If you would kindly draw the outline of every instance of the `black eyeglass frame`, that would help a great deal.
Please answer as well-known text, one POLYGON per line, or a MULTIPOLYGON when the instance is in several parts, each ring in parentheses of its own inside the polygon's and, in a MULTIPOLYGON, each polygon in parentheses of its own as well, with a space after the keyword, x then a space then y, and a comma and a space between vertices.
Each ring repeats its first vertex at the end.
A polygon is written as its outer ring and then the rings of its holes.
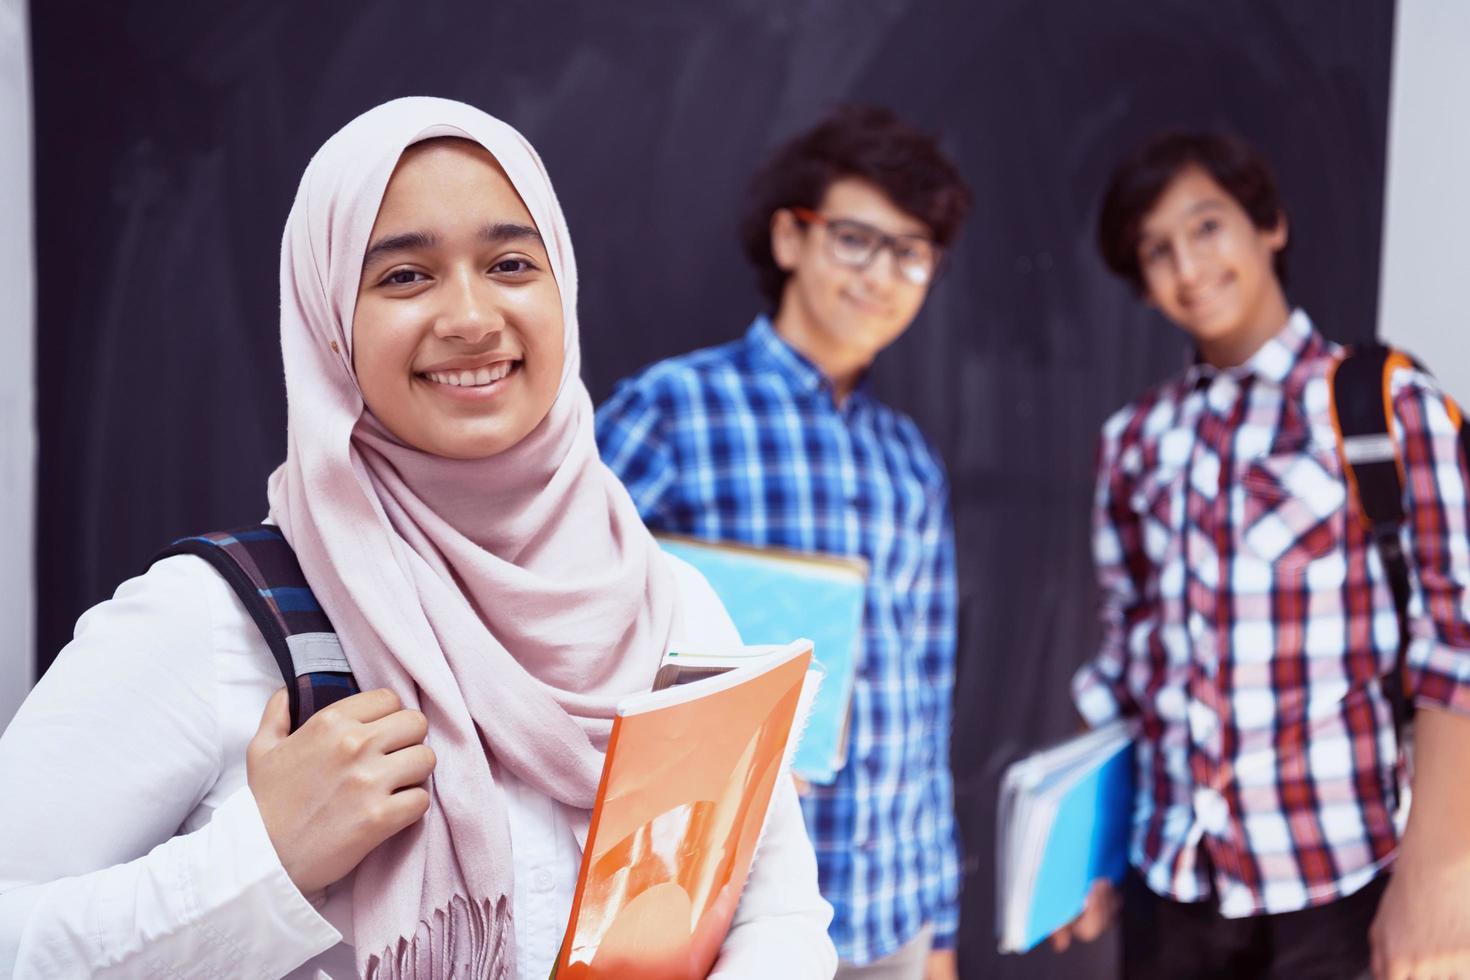
POLYGON ((831 218, 809 208, 797 206, 788 209, 799 223, 805 225, 819 225, 828 231, 827 238, 828 253, 834 261, 849 268, 865 269, 886 249, 893 258, 895 269, 903 280, 912 285, 932 287, 945 264, 946 250, 931 238, 921 235, 893 235, 862 221, 846 218, 831 218), (873 236, 876 242, 871 252, 860 262, 847 261, 837 254, 832 229, 844 225, 851 226, 873 236), (921 282, 916 281, 905 273, 897 249, 900 244, 914 241, 922 242, 932 250, 933 260, 926 279, 921 282))

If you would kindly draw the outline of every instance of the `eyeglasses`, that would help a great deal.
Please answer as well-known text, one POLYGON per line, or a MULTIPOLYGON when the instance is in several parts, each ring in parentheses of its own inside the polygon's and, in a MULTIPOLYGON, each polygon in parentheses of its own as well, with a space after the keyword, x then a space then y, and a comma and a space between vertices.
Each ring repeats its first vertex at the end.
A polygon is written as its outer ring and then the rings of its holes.
POLYGON ((932 280, 937 270, 942 252, 941 247, 928 238, 918 235, 890 235, 868 224, 850 219, 828 218, 808 208, 794 207, 791 212, 801 224, 824 226, 828 254, 835 261, 850 268, 865 269, 885 248, 893 256, 895 267, 903 279, 914 285, 925 285, 932 280))

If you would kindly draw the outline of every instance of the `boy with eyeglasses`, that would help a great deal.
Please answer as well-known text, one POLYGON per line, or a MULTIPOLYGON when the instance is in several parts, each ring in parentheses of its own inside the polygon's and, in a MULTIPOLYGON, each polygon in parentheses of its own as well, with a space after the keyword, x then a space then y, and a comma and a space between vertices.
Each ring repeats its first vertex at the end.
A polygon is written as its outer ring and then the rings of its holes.
POLYGON ((910 326, 969 207, 970 191, 932 140, 882 108, 843 109, 781 147, 754 178, 741 236, 770 307, 738 341, 659 362, 621 384, 596 415, 603 460, 622 478, 649 527, 708 539, 863 557, 870 564, 860 665, 850 723, 849 758, 832 786, 810 786, 802 800, 818 858, 823 893, 835 908, 831 934, 843 961, 839 978, 954 978, 959 873, 949 766, 949 738, 956 635, 953 537, 943 463, 911 420, 876 399, 864 378, 875 357, 910 326))
MULTIPOLYGON (((1283 277, 1289 223, 1269 169, 1253 149, 1231 136, 1169 133, 1142 148, 1118 169, 1104 198, 1098 239, 1107 265, 1195 343, 1193 366, 1114 414, 1103 427, 1095 501, 1094 548, 1102 599, 1103 641, 1073 682, 1078 707, 1091 724, 1127 717, 1135 727, 1138 783, 1129 874, 1121 890, 1123 973, 1127 980, 1159 978, 1376 977, 1470 977, 1470 601, 1470 510, 1454 412, 1430 377, 1407 364, 1394 372, 1386 408, 1402 475, 1404 519, 1398 535, 1411 572, 1406 679, 1397 670, 1400 629, 1392 588, 1339 458, 1328 385, 1339 349, 1286 301, 1283 277), (1406 681, 1417 706, 1411 809, 1402 838, 1394 824, 1404 766, 1394 722, 1394 687, 1406 681)), ((1053 937, 1057 946, 1095 937, 1116 913, 1121 896, 1100 882, 1080 919, 1053 937)))

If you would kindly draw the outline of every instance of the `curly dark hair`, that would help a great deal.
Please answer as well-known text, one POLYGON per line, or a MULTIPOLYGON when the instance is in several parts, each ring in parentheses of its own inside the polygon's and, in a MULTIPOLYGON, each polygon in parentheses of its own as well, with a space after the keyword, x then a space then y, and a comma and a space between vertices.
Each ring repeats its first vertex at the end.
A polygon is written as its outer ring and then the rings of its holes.
POLYGON ((971 206, 971 192, 955 165, 940 151, 935 138, 911 126, 886 107, 850 106, 839 109, 777 149, 757 171, 750 184, 739 232, 745 252, 757 272, 761 292, 774 310, 779 304, 788 274, 777 265, 771 250, 770 220, 779 209, 796 207, 819 208, 831 184, 843 178, 862 178, 879 188, 895 205, 927 226, 934 241, 942 247, 952 244, 971 206))
MULTIPOLYGON (((1146 291, 1138 256, 1142 223, 1169 185, 1185 168, 1198 167, 1206 173, 1241 206, 1258 230, 1273 231, 1286 216, 1271 168, 1250 144, 1231 134, 1220 132, 1171 132, 1155 137, 1126 159, 1113 174, 1105 193, 1098 223, 1098 247, 1109 269, 1128 282, 1141 294, 1146 291)), ((1284 248, 1275 253, 1274 266, 1277 279, 1285 285, 1287 268, 1284 248)))

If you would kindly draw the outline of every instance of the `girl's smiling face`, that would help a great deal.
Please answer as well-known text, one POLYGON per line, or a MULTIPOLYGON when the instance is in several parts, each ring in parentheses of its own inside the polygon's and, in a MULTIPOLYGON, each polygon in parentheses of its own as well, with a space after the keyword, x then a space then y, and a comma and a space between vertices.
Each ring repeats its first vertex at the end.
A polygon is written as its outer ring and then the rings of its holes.
POLYGON ((415 144, 404 152, 388 184, 366 249, 353 324, 353 363, 365 405, 392 434, 410 446, 447 458, 474 459, 496 455, 516 445, 545 418, 559 391, 565 356, 561 297, 540 235, 523 201, 493 156, 477 143, 443 137, 415 144))

